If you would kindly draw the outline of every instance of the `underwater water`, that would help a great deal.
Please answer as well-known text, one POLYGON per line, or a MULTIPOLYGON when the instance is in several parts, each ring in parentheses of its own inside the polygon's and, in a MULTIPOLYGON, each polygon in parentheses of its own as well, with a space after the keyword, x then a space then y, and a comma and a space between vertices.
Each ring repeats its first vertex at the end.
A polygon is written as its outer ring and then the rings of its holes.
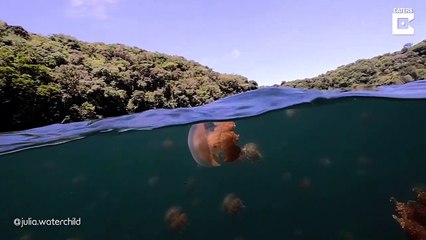
MULTIPOLYGON (((426 97, 417 97, 426 94, 425 82, 420 82, 424 89, 405 94, 414 99, 398 99, 348 96, 331 100, 321 99, 283 109, 278 104, 274 109, 261 115, 252 114, 234 119, 240 145, 254 141, 259 147, 264 158, 255 163, 243 162, 225 163, 218 167, 200 167, 193 159, 188 149, 187 138, 191 124, 181 124, 149 130, 117 131, 90 133, 84 139, 0 155, 0 239, 227 239, 232 240, 287 239, 404 240, 405 236, 399 225, 392 217, 394 205, 388 201, 392 196, 401 200, 413 199, 412 187, 426 185, 426 97), (81 218, 81 224, 77 226, 14 226, 14 218, 48 219, 81 218), (167 209, 178 205, 187 215, 188 223, 182 231, 172 231, 164 221, 167 209), (222 210, 222 200, 231 192, 241 199, 245 207, 235 216, 231 216, 222 210)), ((18 145, 22 147, 30 146, 28 140, 22 141, 18 133, 9 133, 0 138, 3 150, 11 150, 18 145)), ((227 119, 228 116, 203 117, 192 120, 227 119)), ((275 96, 264 95, 264 103, 275 96)), ((305 102, 298 94, 298 100, 289 104, 305 102)), ((56 141, 72 138, 65 134, 56 141)), ((241 103, 247 95, 243 94, 238 99, 241 103)), ((226 100, 219 102, 226 109, 226 100)), ((33 137, 46 140, 47 136, 33 137)), ((246 98, 248 102, 257 100, 246 98)), ((50 127, 58 129, 60 125, 50 127)))

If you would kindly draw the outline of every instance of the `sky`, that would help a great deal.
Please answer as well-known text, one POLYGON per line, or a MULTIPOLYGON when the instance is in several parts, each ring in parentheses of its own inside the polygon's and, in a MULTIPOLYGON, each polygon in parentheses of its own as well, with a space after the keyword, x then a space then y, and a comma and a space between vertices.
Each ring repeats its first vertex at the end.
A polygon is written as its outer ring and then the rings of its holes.
POLYGON ((279 84, 284 81, 313 77, 342 65, 364 58, 369 58, 386 53, 400 50, 405 43, 418 43, 426 38, 426 0, 297 0, 290 1, 284 0, 178 0, 22 0, 2 0, 0 8, 0 19, 11 25, 19 25, 31 32, 44 35, 60 33, 75 37, 80 40, 90 42, 120 43, 156 52, 182 56, 207 66, 218 72, 240 74, 263 85, 279 84), (392 13, 395 8, 412 8, 416 17, 408 24, 415 29, 414 35, 392 35, 392 13))

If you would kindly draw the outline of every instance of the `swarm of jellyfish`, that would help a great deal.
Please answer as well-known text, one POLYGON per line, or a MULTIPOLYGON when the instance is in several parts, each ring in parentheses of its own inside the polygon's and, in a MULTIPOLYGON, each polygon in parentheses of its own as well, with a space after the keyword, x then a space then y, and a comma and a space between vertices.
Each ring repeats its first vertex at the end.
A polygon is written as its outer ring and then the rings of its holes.
POLYGON ((392 216, 400 225, 406 234, 409 240, 426 240, 426 191, 418 188, 414 188, 413 191, 417 193, 417 197, 416 201, 409 201, 406 203, 397 201, 395 198, 391 198, 391 200, 395 205, 396 214, 392 216))
POLYGON ((167 210, 164 218, 166 223, 172 231, 173 230, 179 232, 181 232, 185 227, 188 223, 188 218, 186 213, 184 213, 180 207, 172 207, 167 210))
POLYGON ((254 143, 245 144, 242 148, 238 145, 239 136, 235 131, 236 126, 235 122, 228 121, 230 122, 210 122, 194 124, 190 129, 188 136, 188 145, 192 156, 197 163, 202 166, 213 167, 220 166, 222 162, 226 163, 244 160, 255 162, 261 159, 262 156, 258 149, 257 145, 254 143))

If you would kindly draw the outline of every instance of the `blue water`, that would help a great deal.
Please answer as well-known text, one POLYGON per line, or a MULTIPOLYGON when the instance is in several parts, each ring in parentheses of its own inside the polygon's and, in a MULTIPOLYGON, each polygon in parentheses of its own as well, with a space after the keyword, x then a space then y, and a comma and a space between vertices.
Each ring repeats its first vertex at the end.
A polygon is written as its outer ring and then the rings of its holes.
POLYGON ((267 112, 300 104, 307 103, 320 99, 338 99, 352 97, 369 97, 403 99, 426 99, 426 80, 422 80, 401 85, 379 87, 376 91, 341 91, 337 90, 329 91, 307 90, 288 88, 281 88, 274 87, 264 88, 224 98, 206 105, 191 108, 163 109, 149 110, 141 113, 104 119, 96 121, 90 121, 62 124, 55 124, 47 126, 23 131, 4 133, 0 135, 0 153, 5 153, 28 148, 44 145, 61 143, 81 138, 90 134, 109 131, 147 130, 159 128, 167 126, 178 125, 202 121, 217 120, 236 119, 254 116, 267 112))

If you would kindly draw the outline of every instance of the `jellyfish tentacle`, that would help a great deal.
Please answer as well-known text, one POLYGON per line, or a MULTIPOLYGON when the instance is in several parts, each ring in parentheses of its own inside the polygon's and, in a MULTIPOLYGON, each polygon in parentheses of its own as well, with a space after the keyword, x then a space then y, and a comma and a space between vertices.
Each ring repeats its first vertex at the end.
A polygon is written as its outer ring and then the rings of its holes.
POLYGON ((214 122, 214 127, 215 125, 214 131, 208 134, 208 141, 210 146, 212 146, 212 151, 216 157, 222 156, 224 162, 229 162, 234 161, 238 158, 240 151, 240 147, 236 144, 238 143, 239 135, 234 132, 235 127, 235 123, 231 122, 214 122))

